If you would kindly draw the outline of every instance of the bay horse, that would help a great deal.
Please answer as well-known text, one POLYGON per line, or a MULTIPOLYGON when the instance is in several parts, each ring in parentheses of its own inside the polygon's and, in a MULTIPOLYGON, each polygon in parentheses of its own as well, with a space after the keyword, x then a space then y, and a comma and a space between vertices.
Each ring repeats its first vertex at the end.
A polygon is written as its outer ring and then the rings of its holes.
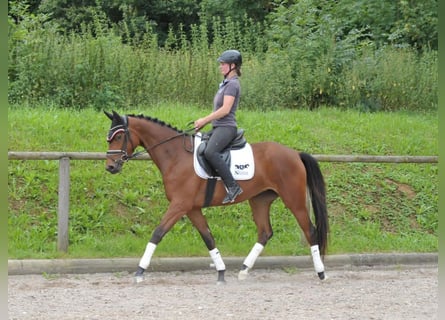
MULTIPOLYGON (((120 173, 124 163, 140 154, 134 150, 140 146, 144 148, 160 171, 169 205, 159 224, 154 230, 141 258, 135 274, 135 282, 144 281, 144 272, 149 266, 156 247, 168 232, 182 217, 187 216, 200 234, 218 273, 217 283, 224 283, 225 264, 219 251, 202 210, 205 199, 206 180, 194 173, 193 160, 194 133, 189 130, 180 130, 158 119, 142 115, 120 115, 115 110, 111 113, 103 111, 112 122, 107 138, 108 146, 106 165, 106 170, 113 174, 120 173)), ((276 142, 260 142, 251 144, 255 163, 255 172, 252 180, 238 181, 244 192, 232 203, 224 204, 229 205, 248 200, 257 230, 257 241, 245 259, 238 274, 240 280, 244 280, 273 234, 270 219, 270 206, 279 196, 285 205, 294 215, 310 247, 314 268, 320 280, 326 279, 323 260, 327 247, 329 228, 326 201, 325 182, 317 161, 312 155, 294 150, 276 142), (314 211, 315 225, 310 220, 310 205, 314 211)), ((226 191, 220 179, 216 184, 213 198, 208 206, 221 206, 226 191)))

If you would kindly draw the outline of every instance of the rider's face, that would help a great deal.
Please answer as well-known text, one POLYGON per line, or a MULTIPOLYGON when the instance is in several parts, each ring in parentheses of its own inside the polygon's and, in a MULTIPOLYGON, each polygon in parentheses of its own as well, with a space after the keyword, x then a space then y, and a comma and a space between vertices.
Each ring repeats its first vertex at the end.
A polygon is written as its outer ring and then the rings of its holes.
POLYGON ((219 66, 219 67, 221 74, 225 75, 229 73, 230 69, 230 65, 229 63, 221 62, 219 66))

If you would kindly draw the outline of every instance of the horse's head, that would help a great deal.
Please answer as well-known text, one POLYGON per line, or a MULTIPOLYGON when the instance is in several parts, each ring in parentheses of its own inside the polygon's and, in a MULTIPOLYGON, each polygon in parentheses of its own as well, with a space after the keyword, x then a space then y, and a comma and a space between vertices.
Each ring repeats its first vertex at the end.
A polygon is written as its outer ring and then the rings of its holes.
POLYGON ((106 170, 113 174, 120 172, 122 168, 124 162, 128 161, 131 157, 136 146, 132 142, 128 125, 128 120, 126 116, 121 116, 115 111, 111 114, 105 111, 104 112, 111 121, 112 121, 110 129, 108 133, 107 140, 109 145, 107 153, 106 170))

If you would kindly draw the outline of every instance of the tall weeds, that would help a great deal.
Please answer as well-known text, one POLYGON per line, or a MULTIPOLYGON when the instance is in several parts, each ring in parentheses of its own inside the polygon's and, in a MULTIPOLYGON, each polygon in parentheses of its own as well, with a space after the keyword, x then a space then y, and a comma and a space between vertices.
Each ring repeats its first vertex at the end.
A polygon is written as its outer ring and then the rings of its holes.
POLYGON ((26 24, 10 25, 9 36, 9 103, 32 106, 43 102, 58 106, 79 108, 92 107, 97 109, 159 104, 166 101, 185 103, 208 107, 221 77, 218 71, 216 59, 223 50, 235 48, 243 52, 242 107, 259 110, 278 108, 315 108, 321 105, 328 105, 367 110, 437 110, 437 52, 433 51, 420 54, 410 50, 391 47, 364 50, 356 41, 360 35, 350 35, 341 41, 335 39, 335 30, 326 26, 315 33, 299 38, 282 39, 283 43, 279 44, 276 38, 282 29, 266 35, 264 26, 253 22, 246 18, 242 21, 232 21, 228 19, 223 23, 216 17, 191 27, 190 36, 186 36, 182 25, 176 30, 172 29, 164 45, 160 46, 156 35, 149 24, 141 34, 132 34, 134 28, 124 24, 119 27, 105 28, 100 17, 96 17, 95 23, 78 34, 63 34, 53 26, 40 21, 30 21, 26 24))

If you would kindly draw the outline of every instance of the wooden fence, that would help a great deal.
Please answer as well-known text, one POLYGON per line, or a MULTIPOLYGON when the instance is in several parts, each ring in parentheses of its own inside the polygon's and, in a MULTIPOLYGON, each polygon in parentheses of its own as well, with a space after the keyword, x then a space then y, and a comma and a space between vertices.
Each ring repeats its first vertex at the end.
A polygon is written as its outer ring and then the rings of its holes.
MULTIPOLYGON (((8 151, 8 160, 59 160, 59 176, 58 199, 58 241, 57 246, 59 251, 67 252, 68 248, 69 236, 68 234, 69 212, 70 176, 70 160, 106 160, 106 154, 97 152, 24 152, 8 151)), ((313 155, 319 162, 340 162, 385 163, 438 163, 438 156, 381 156, 359 155, 313 155)), ((149 155, 145 154, 133 160, 150 160, 149 155)))

